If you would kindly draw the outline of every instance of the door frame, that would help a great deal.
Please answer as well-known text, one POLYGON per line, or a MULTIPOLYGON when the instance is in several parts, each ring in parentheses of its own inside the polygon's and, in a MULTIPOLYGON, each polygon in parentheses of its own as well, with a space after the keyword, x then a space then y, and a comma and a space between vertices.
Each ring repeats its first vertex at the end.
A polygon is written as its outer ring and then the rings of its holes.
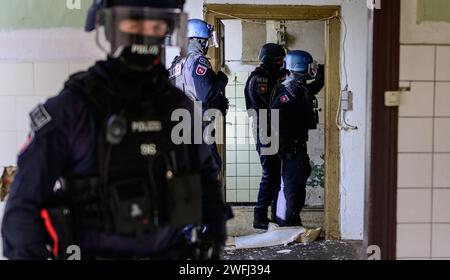
POLYGON ((396 260, 397 208, 398 132, 398 107, 385 107, 385 91, 399 90, 400 54, 400 0, 382 0, 381 9, 374 9, 373 26, 373 56, 372 83, 371 130, 370 173, 366 190, 364 243, 365 247, 375 245, 379 247, 382 260, 396 260))
MULTIPOLYGON (((322 20, 326 21, 325 44, 326 50, 325 109, 325 204, 325 213, 324 228, 327 240, 340 239, 340 191, 339 187, 340 179, 340 132, 335 123, 336 114, 339 108, 340 76, 341 24, 339 17, 340 15, 340 6, 315 6, 293 5, 258 5, 236 4, 205 4, 204 9, 204 19, 209 23, 215 26, 219 26, 221 20, 228 19, 281 20, 322 20)), ((209 54, 213 68, 218 72, 221 67, 220 54, 218 49, 211 49, 209 54)), ((225 148, 222 144, 219 149, 225 161, 225 148)), ((223 172, 223 180, 225 175, 223 172)))

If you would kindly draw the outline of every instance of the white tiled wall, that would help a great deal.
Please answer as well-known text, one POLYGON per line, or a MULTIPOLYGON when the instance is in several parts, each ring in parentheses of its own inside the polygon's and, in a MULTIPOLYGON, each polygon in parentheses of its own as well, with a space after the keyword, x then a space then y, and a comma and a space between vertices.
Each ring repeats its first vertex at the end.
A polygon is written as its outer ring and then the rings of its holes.
POLYGON ((226 176, 227 202, 238 203, 244 203, 255 202, 258 192, 260 179, 262 172, 258 155, 254 147, 252 136, 246 111, 244 93, 245 84, 249 76, 249 72, 233 72, 229 78, 230 82, 226 90, 226 94, 230 101, 231 107, 227 116, 226 141, 226 176))
POLYGON ((450 53, 448 50, 449 46, 438 46, 436 50, 436 80, 441 81, 449 81, 450 79, 450 53))
MULTIPOLYGON (((449 107, 450 101, 450 82, 437 82, 436 85, 436 103, 435 101, 436 107, 435 106, 436 113, 435 111, 436 116, 441 117, 450 117, 450 105, 449 107)), ((450 68, 448 71, 450 72, 450 68)), ((450 76, 449 79, 450 81, 450 76)))
POLYGON ((450 46, 416 45, 402 45, 401 50, 401 66, 400 77, 402 86, 411 86, 411 92, 403 94, 399 114, 398 196, 397 226, 397 258, 402 259, 435 259, 450 258, 450 65, 450 46))
MULTIPOLYGON (((236 203, 255 203, 257 196, 262 173, 259 156, 255 149, 252 127, 246 111, 244 92, 246 82, 249 76, 250 72, 232 72, 229 78, 229 83, 226 89, 226 94, 230 101, 230 109, 226 118, 226 176, 227 202, 236 203)), ((319 144, 312 145, 311 154, 312 157, 320 157, 323 153, 323 145, 321 148, 319 143, 323 143, 323 130, 318 130, 310 133, 311 136, 316 138, 319 144)), ((324 96, 324 90, 318 94, 320 108, 324 108, 325 99, 324 96)), ((324 113, 321 112, 319 127, 324 128, 324 113)), ((316 206, 322 206, 323 202, 319 201, 314 197, 316 206)), ((306 200, 307 205, 312 201, 306 200)), ((308 143, 311 147, 312 140, 308 143)), ((314 194, 309 197, 319 196, 314 194)), ((430 109, 433 105, 434 104, 430 104, 430 109)))
POLYGON ((23 144, 29 131, 29 123, 28 114, 38 103, 43 102, 49 97, 58 94, 69 74, 87 69, 91 62, 61 63, 23 62, 17 63, 0 61, 0 167, 16 164, 16 156, 18 151, 23 144))

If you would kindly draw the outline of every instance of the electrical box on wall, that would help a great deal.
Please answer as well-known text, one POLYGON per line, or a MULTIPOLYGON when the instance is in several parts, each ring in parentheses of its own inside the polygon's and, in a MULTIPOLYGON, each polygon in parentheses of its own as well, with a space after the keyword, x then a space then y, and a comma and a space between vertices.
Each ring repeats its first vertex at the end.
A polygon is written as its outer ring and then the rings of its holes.
POLYGON ((345 91, 342 91, 341 100, 341 109, 344 111, 352 111, 353 109, 353 95, 352 91, 347 90, 343 90, 345 91))
POLYGON ((385 106, 390 107, 396 107, 400 106, 401 102, 401 96, 402 94, 410 92, 412 90, 408 87, 402 87, 397 91, 386 91, 385 94, 385 106))

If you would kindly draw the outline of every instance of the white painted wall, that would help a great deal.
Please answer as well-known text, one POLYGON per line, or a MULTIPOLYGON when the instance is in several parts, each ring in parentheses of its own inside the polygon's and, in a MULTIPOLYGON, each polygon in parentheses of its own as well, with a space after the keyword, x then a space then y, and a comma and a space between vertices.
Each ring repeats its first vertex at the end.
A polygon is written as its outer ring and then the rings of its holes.
MULTIPOLYGON (((340 181, 341 199, 340 208, 341 214, 341 233, 343 238, 352 239, 362 239, 363 235, 364 221, 364 201, 366 168, 368 167, 366 160, 366 140, 369 135, 365 133, 370 119, 369 111, 365 109, 371 97, 371 92, 368 92, 368 84, 371 77, 371 69, 368 61, 369 51, 369 19, 371 12, 367 7, 365 0, 358 1, 344 1, 342 8, 342 14, 346 22, 347 28, 347 42, 345 47, 346 51, 349 89, 354 92, 354 111, 347 114, 347 120, 350 124, 358 126, 358 130, 354 131, 341 133, 341 183, 340 181)), ((341 79, 342 86, 345 86, 344 79, 341 79)))
MULTIPOLYGON (((95 60, 103 57, 93 42, 93 36, 76 29, 59 29, 10 31, 0 31, 0 166, 14 164, 16 156, 17 147, 21 145, 26 134, 27 114, 37 103, 48 96, 57 94, 65 78, 73 71, 85 68, 95 60)), ((341 136, 341 154, 342 158, 341 179, 341 225, 342 237, 346 239, 361 239, 363 230, 363 214, 365 161, 365 138, 364 133, 367 121, 366 108, 368 15, 369 11, 366 6, 366 0, 214 0, 207 3, 256 4, 333 5, 342 5, 342 13, 348 25, 347 64, 350 88, 354 93, 355 111, 348 114, 348 121, 358 126, 360 130, 353 132, 343 132, 341 136)), ((203 0, 187 0, 186 9, 192 17, 201 18, 203 11, 203 0)))

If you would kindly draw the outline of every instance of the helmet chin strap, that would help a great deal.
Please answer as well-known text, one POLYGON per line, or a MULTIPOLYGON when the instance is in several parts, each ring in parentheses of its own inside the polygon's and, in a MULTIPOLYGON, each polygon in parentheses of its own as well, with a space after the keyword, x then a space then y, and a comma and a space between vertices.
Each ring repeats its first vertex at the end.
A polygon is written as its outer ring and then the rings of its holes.
POLYGON ((309 79, 309 75, 304 73, 295 72, 291 72, 292 79, 302 84, 307 83, 305 82, 309 79))

